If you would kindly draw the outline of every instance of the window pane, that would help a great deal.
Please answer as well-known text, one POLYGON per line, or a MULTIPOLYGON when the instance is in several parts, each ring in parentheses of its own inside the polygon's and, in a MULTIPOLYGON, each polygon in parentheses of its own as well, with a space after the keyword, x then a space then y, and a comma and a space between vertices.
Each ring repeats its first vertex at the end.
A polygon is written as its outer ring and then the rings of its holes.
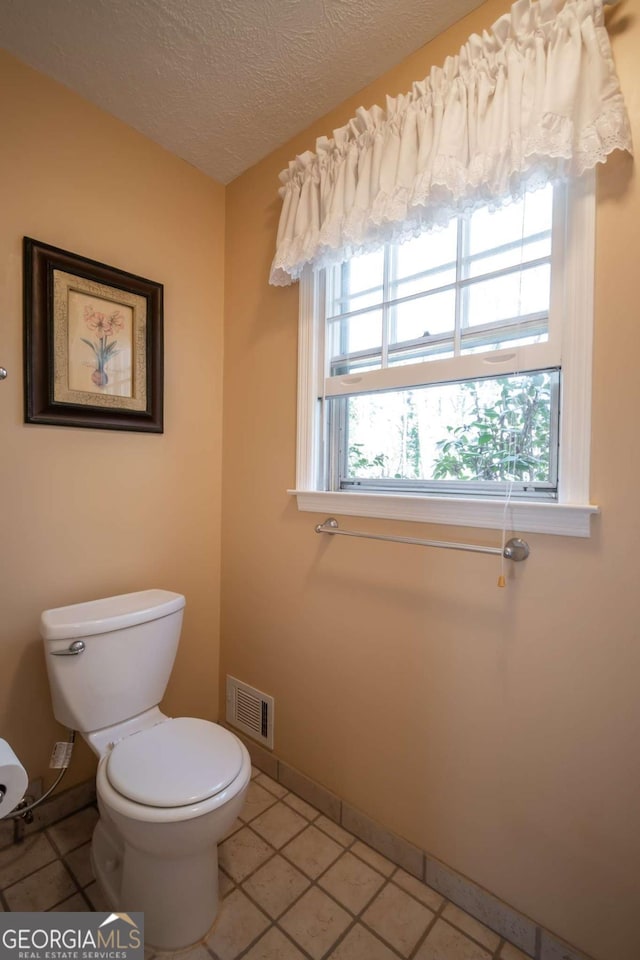
POLYGON ((551 254, 551 234, 553 207, 553 189, 550 185, 543 190, 527 195, 522 199, 492 213, 486 208, 475 211, 467 225, 467 250, 461 266, 463 278, 472 278, 543 258, 549 258, 551 254))
POLYGON ((471 284, 465 288, 463 301, 465 322, 462 326, 484 325, 537 313, 547 313, 549 308, 550 284, 550 264, 545 264, 486 280, 480 280, 471 284))
MULTIPOLYGON (((370 352, 380 352, 382 340, 382 312, 380 308, 347 318, 331 322, 329 326, 329 336, 330 358, 333 365, 335 358, 365 351, 370 352)), ((341 372, 344 372, 341 365, 341 372)))
POLYGON ((390 309, 390 344, 447 334, 453 339, 455 324, 455 289, 427 295, 397 305, 390 309))
POLYGON ((382 248, 374 252, 353 257, 343 268, 348 272, 348 287, 351 295, 359 294, 373 286, 382 286, 384 261, 384 249, 382 248))
POLYGON ((447 263, 455 265, 457 244, 457 230, 456 221, 454 220, 444 229, 435 229, 396 246, 396 263, 395 274, 398 279, 406 278, 433 267, 441 267, 447 263))
POLYGON ((553 187, 549 185, 543 189, 526 195, 522 200, 515 201, 500 209, 492 212, 486 206, 475 211, 468 222, 468 231, 469 255, 473 256, 496 248, 501 245, 512 243, 520 244, 522 240, 551 229, 553 200, 553 187))
POLYGON ((335 271, 334 298, 328 309, 328 316, 332 317, 382 303, 383 296, 384 249, 375 252, 354 257, 335 271))
POLYGON ((419 237, 392 247, 394 255, 392 259, 392 278, 390 294, 391 300, 408 296, 434 289, 454 282, 456 278, 457 238, 457 222, 453 220, 445 230, 437 230, 424 234, 419 237))
POLYGON ((557 426, 557 392, 559 376, 558 371, 545 371, 514 376, 492 378, 341 398, 331 402, 346 404, 346 440, 341 455, 341 481, 373 480, 388 481, 468 481, 537 483, 556 484, 553 450, 557 426))

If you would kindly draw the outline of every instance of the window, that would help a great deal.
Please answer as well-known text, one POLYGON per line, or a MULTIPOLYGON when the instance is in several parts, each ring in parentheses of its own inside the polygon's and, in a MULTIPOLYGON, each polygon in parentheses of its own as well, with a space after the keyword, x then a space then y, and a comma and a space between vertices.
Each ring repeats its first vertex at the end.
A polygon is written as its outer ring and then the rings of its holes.
POLYGON ((507 497, 514 529, 589 535, 588 470, 594 215, 593 176, 569 185, 551 185, 493 213, 484 207, 445 228, 350 260, 336 267, 303 277, 301 293, 298 500, 301 509, 500 527, 507 497))

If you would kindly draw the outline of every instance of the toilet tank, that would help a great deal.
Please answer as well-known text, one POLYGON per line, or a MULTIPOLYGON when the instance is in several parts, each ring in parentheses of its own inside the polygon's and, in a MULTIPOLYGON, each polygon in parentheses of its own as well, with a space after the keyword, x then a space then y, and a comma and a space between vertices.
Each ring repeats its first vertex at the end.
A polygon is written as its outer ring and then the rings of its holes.
POLYGON ((180 636, 185 598, 180 594, 154 589, 47 610, 41 616, 41 629, 55 717, 63 725, 83 733, 95 731, 131 718, 157 705, 163 697, 173 665, 180 636), (66 655, 74 641, 84 642, 84 650, 76 655, 66 655))

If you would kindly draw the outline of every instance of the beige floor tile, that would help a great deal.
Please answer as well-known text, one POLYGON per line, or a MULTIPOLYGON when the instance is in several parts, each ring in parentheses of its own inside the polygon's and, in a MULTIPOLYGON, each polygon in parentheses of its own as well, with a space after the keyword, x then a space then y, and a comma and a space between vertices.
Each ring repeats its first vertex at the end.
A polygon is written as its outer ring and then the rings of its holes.
POLYGON ((95 807, 89 807, 47 828, 47 834, 62 855, 90 840, 99 816, 95 807))
POLYGON ((326 872, 317 883, 328 892, 345 907, 353 913, 360 913, 385 883, 384 878, 369 866, 349 852, 345 852, 326 872))
POLYGON ((397 866, 384 857, 372 848, 360 841, 356 841, 356 843, 351 847, 351 851, 384 875, 388 877, 394 872, 397 866))
POLYGON ((510 943, 504 943, 498 956, 499 956, 500 960, 532 960, 529 956, 510 943))
POLYGON ((451 923, 476 940, 491 952, 495 951, 500 942, 500 936, 459 908, 453 904, 449 903, 443 912, 443 917, 451 923))
POLYGON ((330 898, 316 887, 312 887, 279 921, 280 926, 289 934, 296 943, 316 960, 323 956, 348 927, 351 922, 351 916, 330 898))
POLYGON ((50 912, 90 912, 91 908, 87 903, 84 897, 79 893, 77 893, 65 900, 50 909, 50 912))
POLYGON ((12 821, 5 819, 0 821, 0 852, 6 848, 11 846, 13 842, 13 835, 14 829, 12 821))
POLYGON ((94 879, 90 858, 91 843, 87 843, 69 853, 64 857, 65 862, 75 878, 78 885, 82 888, 93 882, 95 878, 94 879))
POLYGON ((281 798, 288 792, 287 789, 266 774, 261 772, 256 779, 257 783, 265 788, 276 797, 281 798))
POLYGON ((90 902, 94 911, 102 912, 111 910, 111 907, 98 884, 95 882, 86 887, 84 890, 84 894, 86 895, 90 902))
POLYGON ((279 855, 274 857, 257 870, 243 885, 243 889, 249 894, 268 915, 274 919, 284 913, 309 885, 309 881, 303 874, 279 855))
POLYGON ((228 895, 235 887, 234 881, 226 874, 221 870, 218 871, 218 890, 220 899, 222 899, 228 895))
POLYGON ((245 825, 240 818, 236 818, 236 819, 231 825, 228 829, 223 835, 220 842, 239 830, 245 825))
POLYGON ((252 831, 245 827, 223 842, 219 848, 219 862, 224 871, 236 882, 242 881, 274 853, 273 849, 252 831))
POLYGON ((38 830, 49 826, 91 805, 93 809, 97 811, 96 802, 96 786, 95 777, 90 780, 64 791, 59 794, 54 793, 46 802, 34 810, 34 825, 38 830))
MULTIPOLYGON (((212 960, 211 954, 203 944, 199 943, 184 950, 173 952, 164 952, 157 951, 152 955, 158 960, 212 960)), ((150 958, 145 959, 150 960, 150 958)))
POLYGON ((175 960, 212 960, 212 955, 204 944, 195 944, 187 953, 183 952, 179 957, 175 957, 175 960))
POLYGON ((314 807, 293 793, 288 793, 283 798, 283 802, 292 808, 298 813, 310 821, 316 820, 320 812, 314 807))
POLYGON ((277 802, 276 796, 266 790, 258 783, 254 781, 249 784, 246 796, 240 815, 240 819, 247 823, 251 821, 277 802))
POLYGON ((278 850, 282 847, 307 826, 308 821, 282 802, 278 802, 252 821, 251 828, 278 850))
POLYGON ((242 960, 305 960, 304 956, 282 932, 275 927, 271 927, 249 951, 242 960))
POLYGON ((397 955, 392 951, 368 930, 357 923, 330 955, 326 960, 397 960, 397 955))
POLYGON ((407 958, 434 918, 433 912, 393 884, 388 884, 376 898, 360 919, 404 956, 407 958))
POLYGON ((346 847, 350 845, 355 840, 354 836, 324 815, 322 815, 314 821, 315 825, 325 832, 336 841, 346 847))
POLYGON ((0 890, 15 883, 57 858, 57 853, 43 832, 27 838, 20 844, 15 844, 0 852, 0 890))
POLYGON ((344 851, 341 846, 324 833, 317 829, 314 825, 310 825, 306 830, 283 848, 284 855, 314 880, 329 867, 344 851))
POLYGON ((392 881, 435 912, 439 910, 445 898, 432 888, 418 880, 400 868, 392 875, 392 881))
POLYGON ((269 925, 269 919, 237 888, 221 903, 218 917, 212 932, 207 939, 207 945, 220 960, 233 960, 264 932, 269 925))
MULTIPOLYGON (((321 960, 391 960, 399 954, 420 960, 528 960, 529 956, 507 942, 497 951, 501 936, 451 903, 446 903, 442 917, 434 921, 434 912, 442 908, 444 897, 363 843, 306 802, 259 771, 252 781, 242 819, 251 820, 251 829, 238 819, 220 848, 220 915, 206 943, 219 960, 235 960, 240 953, 245 960, 321 960), (352 915, 364 911, 361 921, 352 926, 352 915), (269 917, 277 921, 286 933, 271 924, 269 917), (309 889, 309 878, 317 880, 318 886, 309 889), (433 922, 423 943, 419 942, 433 922)), ((91 876, 89 839, 97 819, 97 811, 91 806, 27 838, 23 844, 0 849, 0 888, 5 899, 0 910, 69 912, 110 909, 91 876), (76 887, 82 887, 91 907, 76 887)), ((156 954, 155 960, 213 960, 210 952, 202 943, 184 952, 156 954)))
POLYGON ((75 883, 61 861, 56 860, 3 891, 4 898, 11 911, 40 911, 47 910, 78 891, 75 883))
POLYGON ((444 921, 439 918, 415 955, 414 960, 489 960, 491 955, 483 948, 469 939, 444 921))

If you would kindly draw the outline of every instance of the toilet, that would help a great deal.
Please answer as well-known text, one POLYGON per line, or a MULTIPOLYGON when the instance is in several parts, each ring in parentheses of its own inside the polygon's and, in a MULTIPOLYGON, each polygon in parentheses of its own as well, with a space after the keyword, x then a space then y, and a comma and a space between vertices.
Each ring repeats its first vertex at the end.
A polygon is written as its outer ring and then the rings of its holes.
POLYGON ((97 794, 100 816, 92 838, 91 857, 94 874, 111 909, 118 912, 144 912, 145 942, 158 949, 177 950, 202 939, 215 921, 218 903, 217 845, 241 812, 252 769, 247 749, 234 734, 215 723, 195 718, 169 718, 158 709, 171 673, 179 641, 185 600, 180 594, 154 589, 48 610, 40 616, 54 715, 60 723, 81 733, 99 759, 97 774, 97 794))

